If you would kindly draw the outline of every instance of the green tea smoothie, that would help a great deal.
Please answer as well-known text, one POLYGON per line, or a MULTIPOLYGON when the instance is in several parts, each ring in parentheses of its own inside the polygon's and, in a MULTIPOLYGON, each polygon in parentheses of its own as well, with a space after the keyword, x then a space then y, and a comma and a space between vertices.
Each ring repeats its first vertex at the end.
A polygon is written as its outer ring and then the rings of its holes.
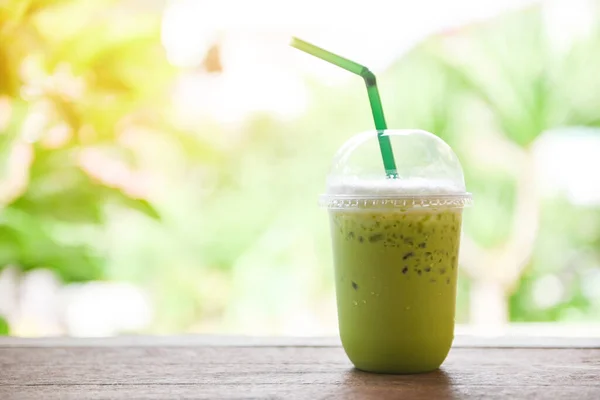
POLYGON ((336 284, 336 290, 340 335, 346 353, 356 367, 365 371, 388 373, 415 373, 436 370, 445 359, 453 342, 458 254, 462 215, 462 208, 414 208, 408 209, 390 208, 330 209, 336 284))
POLYGON ((429 371, 439 367, 447 355, 453 339, 458 249, 463 208, 471 204, 471 194, 466 191, 463 171, 457 156, 449 145, 432 133, 415 129, 392 130, 388 129, 375 76, 367 67, 294 37, 290 44, 300 50, 353 73, 364 79, 376 129, 354 135, 339 148, 333 159, 327 179, 327 190, 320 198, 320 204, 330 211, 340 335, 346 353, 357 368, 373 372, 396 373, 413 373, 429 371))

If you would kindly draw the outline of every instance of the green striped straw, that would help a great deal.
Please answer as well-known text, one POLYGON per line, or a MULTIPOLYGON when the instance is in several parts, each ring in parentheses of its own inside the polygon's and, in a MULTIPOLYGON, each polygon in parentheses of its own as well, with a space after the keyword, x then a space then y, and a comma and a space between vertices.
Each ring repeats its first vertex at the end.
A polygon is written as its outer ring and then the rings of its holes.
POLYGON ((392 178, 397 178, 398 176, 393 153, 389 137, 383 134, 387 127, 375 75, 366 67, 316 46, 300 39, 293 37, 290 43, 291 46, 316 57, 333 64, 362 77, 366 85, 371 108, 376 128, 378 132, 378 138, 382 159, 387 177, 392 178))

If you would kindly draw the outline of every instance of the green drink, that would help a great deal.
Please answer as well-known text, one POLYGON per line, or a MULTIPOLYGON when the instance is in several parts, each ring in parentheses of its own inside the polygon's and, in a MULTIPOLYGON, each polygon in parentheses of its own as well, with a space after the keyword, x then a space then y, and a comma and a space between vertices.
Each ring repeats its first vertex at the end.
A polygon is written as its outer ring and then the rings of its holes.
POLYGON ((331 210, 330 215, 336 282, 336 289, 340 336, 347 355, 357 368, 368 371, 387 373, 415 373, 436 370, 447 356, 453 340, 458 253, 462 215, 460 209, 418 209, 402 211, 394 208, 373 210, 364 208, 356 210, 331 210))
POLYGON ((364 79, 375 124, 377 130, 356 135, 344 144, 336 154, 328 179, 327 193, 321 197, 321 205, 330 210, 336 278, 336 286, 340 334, 345 351, 356 367, 367 371, 390 373, 413 373, 429 371, 439 367, 447 355, 453 340, 458 250, 463 207, 470 205, 472 196, 466 192, 462 168, 458 159, 448 144, 431 133, 420 130, 388 130, 375 75, 364 66, 297 38, 292 38, 291 46, 360 76, 364 79))
POLYGON ((445 359, 453 342, 459 244, 463 208, 471 204, 471 195, 465 191, 464 178, 458 158, 445 142, 430 133, 416 130, 387 130, 366 132, 355 136, 345 143, 336 154, 327 181, 327 189, 320 202, 329 212, 333 249, 339 329, 343 347, 349 358, 358 369, 381 373, 418 373, 438 369, 445 359), (397 177, 382 174, 378 139, 384 135, 391 144, 396 157, 397 177))

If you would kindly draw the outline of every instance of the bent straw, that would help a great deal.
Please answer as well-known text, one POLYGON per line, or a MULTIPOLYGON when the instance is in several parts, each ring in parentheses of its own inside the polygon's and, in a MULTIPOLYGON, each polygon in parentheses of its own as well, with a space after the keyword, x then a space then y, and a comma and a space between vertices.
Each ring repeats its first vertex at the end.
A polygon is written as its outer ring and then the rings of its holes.
POLYGON ((335 54, 295 37, 293 37, 290 43, 291 46, 316 57, 340 67, 362 77, 365 82, 375 125, 378 132, 378 139, 382 158, 386 174, 390 178, 397 178, 398 176, 393 153, 389 137, 383 134, 387 127, 375 75, 366 67, 355 62, 335 54))

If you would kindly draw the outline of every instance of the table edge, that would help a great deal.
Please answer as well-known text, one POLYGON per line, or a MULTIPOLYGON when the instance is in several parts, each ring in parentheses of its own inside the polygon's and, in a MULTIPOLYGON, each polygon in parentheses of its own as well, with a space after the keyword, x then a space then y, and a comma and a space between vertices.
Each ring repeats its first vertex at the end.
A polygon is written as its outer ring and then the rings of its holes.
MULTIPOLYGON (((52 337, 38 338, 0 337, 0 348, 23 347, 142 347, 234 347, 341 347, 340 339, 336 337, 270 337, 248 336, 194 335, 182 335, 180 336, 124 336, 97 338, 52 337)), ((457 335, 452 348, 585 348, 600 349, 600 337, 552 337, 530 336, 504 336, 488 337, 465 335, 457 335)))

